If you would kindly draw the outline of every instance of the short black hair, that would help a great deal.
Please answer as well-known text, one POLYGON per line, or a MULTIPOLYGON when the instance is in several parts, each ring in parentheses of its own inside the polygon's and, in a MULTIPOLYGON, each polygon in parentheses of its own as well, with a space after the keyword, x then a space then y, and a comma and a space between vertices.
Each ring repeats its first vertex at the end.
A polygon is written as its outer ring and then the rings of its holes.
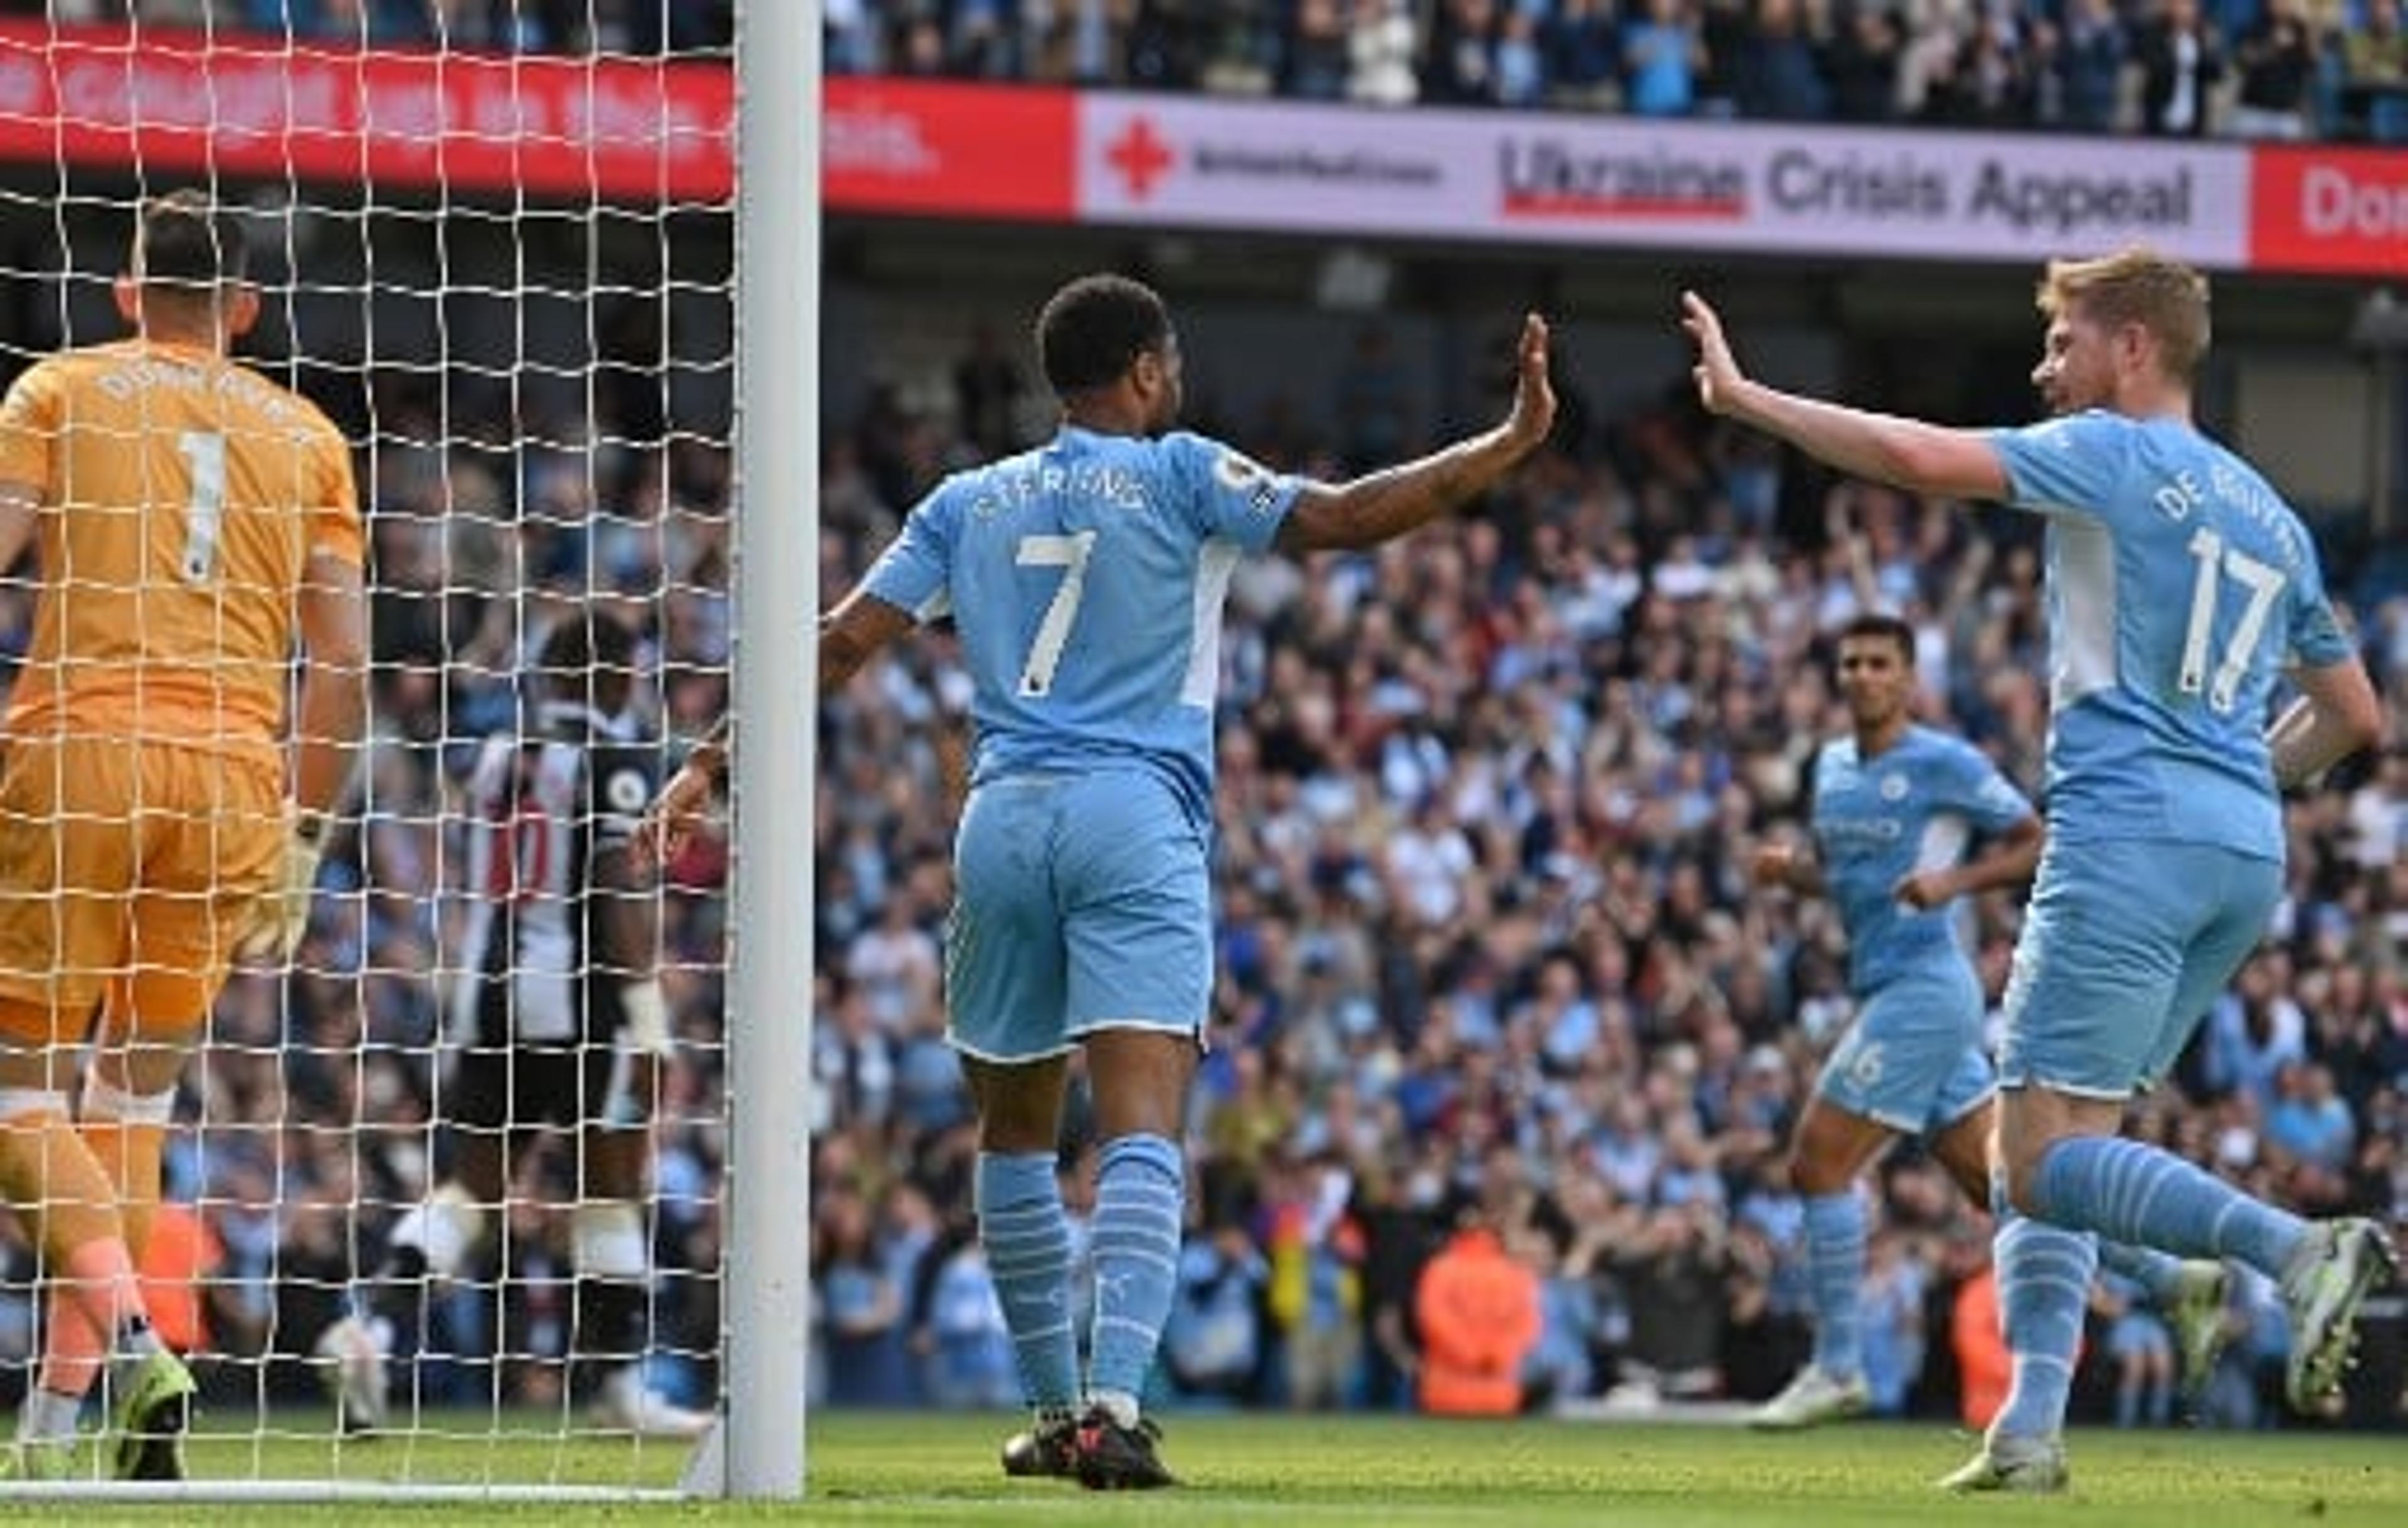
POLYGON ((1900 617, 1884 612, 1867 612, 1852 618, 1837 633, 1838 642, 1855 638, 1886 639, 1896 645, 1904 660, 1912 664, 1915 654, 1915 634, 1914 628, 1900 617))
POLYGON ((1171 332, 1168 311, 1161 297, 1143 282, 1113 274, 1094 274, 1076 278, 1060 289, 1045 303, 1037 321, 1036 343, 1042 370, 1056 395, 1066 396, 1109 385, 1125 376, 1140 353, 1163 347, 1171 332))
POLYGON ((536 662, 537 678, 551 693, 566 697, 589 696, 600 702, 604 696, 623 697, 635 681, 636 635, 622 621, 586 607, 567 612, 552 626, 542 644, 536 662))
POLYGON ((147 200, 139 212, 130 268, 145 286, 164 286, 203 292, 247 278, 249 250, 247 238, 237 219, 214 207, 207 194, 197 190, 182 190, 147 200))

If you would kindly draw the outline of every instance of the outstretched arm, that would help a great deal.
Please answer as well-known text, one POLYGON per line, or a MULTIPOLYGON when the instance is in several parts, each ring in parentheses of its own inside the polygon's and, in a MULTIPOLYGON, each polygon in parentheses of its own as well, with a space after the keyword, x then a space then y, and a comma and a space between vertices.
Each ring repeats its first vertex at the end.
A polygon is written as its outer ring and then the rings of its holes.
POLYGON ((2010 493, 2006 470, 1994 447, 1982 433, 1857 409, 1783 392, 1746 378, 1736 364, 1715 310, 1693 291, 1683 294, 1683 325, 1698 349, 1693 375, 1702 407, 1777 436, 1840 471, 1924 493, 1971 499, 2002 500, 2010 493))
POLYGON ((1516 393, 1511 412, 1502 423, 1428 456, 1378 471, 1341 485, 1310 484, 1300 490, 1278 534, 1274 546, 1289 555, 1321 550, 1355 550, 1385 542, 1457 507, 1489 487, 1544 441, 1553 426, 1556 406, 1548 369, 1548 327, 1536 313, 1526 315, 1518 345, 1516 393))
MULTIPOLYGON (((631 847, 638 866, 663 863, 675 855, 700 822, 728 773, 732 745, 732 715, 723 715, 664 788, 640 824, 631 847)), ((823 695, 843 687, 876 652, 911 629, 911 614, 856 588, 823 615, 819 625, 818 687, 823 695)))
POLYGON ((2025 883, 2033 876, 2045 840, 2044 830, 2041 820, 2033 815, 2002 832, 1984 854, 1958 865, 1914 872, 1901 878, 1893 891, 1899 901, 1923 911, 1941 907, 1956 898, 2025 883))

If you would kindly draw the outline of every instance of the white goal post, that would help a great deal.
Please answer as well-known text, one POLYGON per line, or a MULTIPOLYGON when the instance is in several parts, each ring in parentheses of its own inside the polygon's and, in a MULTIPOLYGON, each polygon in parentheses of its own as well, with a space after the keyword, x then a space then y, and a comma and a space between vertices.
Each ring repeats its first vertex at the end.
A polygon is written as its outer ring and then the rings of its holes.
MULTIPOLYGON (((807 1220, 811 1081, 819 421, 821 21, 814 6, 735 0, 732 36, 681 32, 704 8, 644 0, 430 8, 425 36, 257 25, 258 4, 194 0, 116 23, 55 5, 45 19, 0 19, 0 268, 45 297, 0 313, 0 383, 57 350, 121 338, 109 294, 139 208, 160 193, 197 187, 247 232, 264 320, 234 357, 323 407, 349 445, 364 515, 372 623, 368 746, 328 841, 313 927, 289 970, 237 963, 187 1069, 165 1147, 165 1200, 190 1262, 147 1264, 144 1281, 203 1378, 182 1482, 108 1479, 104 1378, 65 1478, 0 1478, 0 1505, 52 1499, 365 1503, 801 1497, 811 1317, 807 1220), (603 1204, 587 1183, 590 1135, 627 1126, 628 1047, 604 1045, 609 1100, 557 1128, 518 1110, 519 946, 484 982, 511 1040, 494 1045, 457 1002, 488 958, 464 945, 468 905, 519 894, 466 879, 480 750, 539 729, 539 651, 570 617, 629 627, 638 645, 626 747, 650 752, 657 781, 721 711, 738 721, 724 825, 653 897, 670 1040, 648 1192, 603 1204), (494 1137, 533 1143, 493 1202, 463 1202, 446 1134, 472 1031, 515 1101, 494 1137), (640 1288, 641 1343, 609 1372, 659 1412, 595 1403, 583 1332, 600 1285, 640 1288), (371 1335, 392 1403, 373 1429, 330 1394, 357 1351, 321 1335, 350 1320, 371 1335), (634 1419, 700 1413, 713 1420, 698 1437, 634 1419), (370 1295, 415 1305, 407 1338, 370 1295), (587 1212, 633 1203, 632 1231, 587 1212)), ((41 1377, 49 1265, 10 1226, 0 1230, 0 1399, 12 1403, 41 1377)), ((0 647, 21 651, 39 574, 0 588, 0 647)), ((565 707, 603 715, 599 659, 565 707)), ((494 850, 522 876, 515 804, 494 850)), ((607 817, 598 776, 572 835, 607 817)), ((583 955, 569 991, 613 963, 583 955)))

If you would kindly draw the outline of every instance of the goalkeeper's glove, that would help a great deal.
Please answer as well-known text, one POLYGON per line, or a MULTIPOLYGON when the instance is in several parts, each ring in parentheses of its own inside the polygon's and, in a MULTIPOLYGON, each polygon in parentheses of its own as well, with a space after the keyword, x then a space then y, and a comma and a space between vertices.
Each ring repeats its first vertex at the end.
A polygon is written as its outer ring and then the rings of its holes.
POLYGON ((238 954, 250 959, 278 961, 287 958, 298 944, 309 919, 322 848, 324 815, 297 808, 288 811, 289 828, 279 882, 255 902, 236 947, 238 954))

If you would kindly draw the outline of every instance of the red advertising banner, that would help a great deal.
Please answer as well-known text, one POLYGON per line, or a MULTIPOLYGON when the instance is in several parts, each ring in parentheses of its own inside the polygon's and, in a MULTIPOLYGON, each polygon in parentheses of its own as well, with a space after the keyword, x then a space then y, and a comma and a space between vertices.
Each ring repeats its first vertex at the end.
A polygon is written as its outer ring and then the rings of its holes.
POLYGON ((2408 274, 2408 155, 2395 150, 2300 147, 2259 147, 2253 153, 2249 264, 2253 270, 2399 277, 2408 274))
POLYGON ((837 78, 825 82, 823 202, 836 210, 1068 222, 1074 215, 1076 96, 1066 90, 837 78))
POLYGON ((253 178, 380 182, 643 201, 725 199, 733 189, 734 80, 724 64, 289 47, 273 36, 0 22, 0 157, 253 178))

